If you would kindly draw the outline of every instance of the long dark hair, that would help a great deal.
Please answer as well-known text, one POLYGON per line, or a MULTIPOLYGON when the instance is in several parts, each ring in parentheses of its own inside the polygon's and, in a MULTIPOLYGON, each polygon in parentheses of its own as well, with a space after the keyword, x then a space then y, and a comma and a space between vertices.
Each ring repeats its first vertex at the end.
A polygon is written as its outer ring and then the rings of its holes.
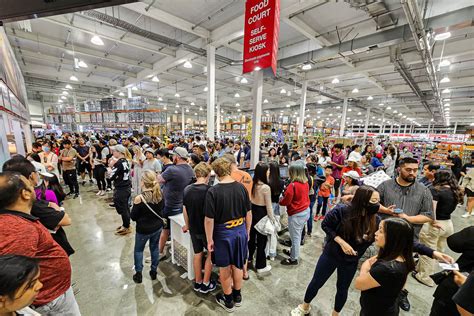
POLYGON ((412 271, 415 267, 415 263, 413 259, 413 248, 414 230, 412 225, 407 221, 405 219, 392 217, 382 221, 383 229, 384 227, 385 243, 384 248, 380 248, 377 258, 380 260, 389 261, 394 260, 400 255, 404 260, 408 271, 412 271))
POLYGON ((272 195, 278 195, 280 194, 282 190, 282 185, 281 187, 282 180, 280 175, 280 171, 278 163, 275 161, 273 161, 269 163, 269 176, 268 185, 270 186, 272 195))
POLYGON ((264 184, 268 184, 267 171, 268 173, 269 166, 268 164, 261 162, 259 162, 256 166, 254 172, 252 188, 252 197, 253 197, 255 193, 255 189, 258 183, 260 182, 264 184))
POLYGON ((363 185, 358 188, 350 204, 351 211, 348 217, 343 218, 341 229, 341 237, 345 240, 354 240, 358 243, 362 243, 365 239, 367 241, 374 240, 375 232, 377 231, 376 214, 368 214, 367 209, 369 205, 372 194, 377 191, 372 187, 363 185), (367 237, 363 238, 365 234, 367 237))
POLYGON ((38 260, 24 256, 9 254, 0 256, 0 296, 8 296, 10 299, 14 299, 16 293, 24 284, 33 280, 39 271, 39 265, 38 260))
POLYGON ((98 144, 94 144, 93 146, 95 149, 97 151, 92 153, 93 157, 93 158, 97 159, 102 160, 102 151, 99 145, 98 144))
POLYGON ((289 154, 288 144, 286 143, 285 142, 282 146, 281 151, 281 155, 284 156, 288 156, 289 154))
POLYGON ((63 190, 62 186, 60 185, 58 177, 57 177, 54 173, 52 177, 48 177, 46 178, 49 183, 48 188, 48 189, 52 190, 55 194, 59 204, 61 204, 64 199, 66 198, 66 194, 63 190))
POLYGON ((455 177, 452 173, 451 171, 445 170, 438 170, 435 174, 433 183, 433 187, 438 191, 444 186, 447 185, 449 186, 451 190, 454 195, 456 202, 456 204, 463 202, 463 194, 459 185, 455 177))
POLYGON ((328 151, 327 148, 323 147, 322 149, 321 147, 322 156, 324 157, 328 157, 330 156, 328 151))

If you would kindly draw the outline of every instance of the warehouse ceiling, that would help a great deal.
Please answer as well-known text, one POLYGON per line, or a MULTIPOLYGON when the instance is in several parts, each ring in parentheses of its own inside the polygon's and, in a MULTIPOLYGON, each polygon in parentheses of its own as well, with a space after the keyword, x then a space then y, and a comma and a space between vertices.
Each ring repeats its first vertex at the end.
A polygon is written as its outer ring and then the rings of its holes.
MULTIPOLYGON (((263 96, 266 101, 262 106, 268 115, 296 115, 300 104, 302 82, 308 80, 307 118, 339 124, 343 98, 349 98, 348 125, 365 123, 366 108, 371 107, 370 124, 408 124, 469 125, 474 122, 474 8, 472 0, 432 0, 418 1, 418 7, 409 9, 403 1, 324 1, 281 0, 279 51, 277 77, 265 77, 263 96), (433 40, 448 31, 452 35, 444 40, 433 40)), ((147 96, 151 103, 174 112, 176 103, 190 110, 190 115, 199 111, 205 112, 207 94, 206 45, 216 45, 216 95, 224 116, 252 112, 252 74, 242 76, 242 57, 244 16, 244 0, 149 0, 119 6, 6 24, 5 28, 24 74, 30 98, 41 100, 48 106, 57 104, 67 83, 73 88, 62 104, 67 104, 111 96, 127 96, 127 87, 134 87, 133 96, 147 96), (101 38, 103 46, 90 42, 95 35, 101 38), (184 62, 189 62, 193 68, 184 68, 184 62), (74 75, 79 81, 70 81, 74 75)))

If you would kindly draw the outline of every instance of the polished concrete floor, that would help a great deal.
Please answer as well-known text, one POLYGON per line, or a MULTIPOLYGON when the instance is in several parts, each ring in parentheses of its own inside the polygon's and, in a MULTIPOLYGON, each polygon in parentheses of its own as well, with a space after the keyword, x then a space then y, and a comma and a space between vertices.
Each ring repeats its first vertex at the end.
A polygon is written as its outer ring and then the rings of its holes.
MULTIPOLYGON (((158 280, 153 282, 145 272, 143 284, 137 285, 132 281, 134 234, 124 237, 114 235, 114 231, 122 222, 114 208, 109 208, 107 197, 95 197, 96 187, 86 184, 81 190, 81 197, 75 200, 69 199, 65 202, 65 206, 73 221, 73 225, 66 229, 70 241, 77 251, 71 258, 73 270, 73 279, 77 299, 83 315, 227 315, 215 302, 213 294, 207 295, 196 294, 193 290, 191 281, 181 277, 185 271, 173 265, 169 260, 160 263, 158 280)), ((312 276, 317 259, 322 249, 323 235, 318 223, 314 229, 319 236, 312 236, 303 247, 301 265, 288 267, 280 265, 279 261, 272 261, 272 271, 263 277, 259 277, 251 270, 249 281, 245 281, 242 292, 243 296, 243 305, 235 310, 235 315, 289 315, 291 310, 302 301, 306 287, 312 276)), ((410 292, 409 297, 413 309, 408 313, 401 312, 402 315, 428 315, 431 306, 433 289, 419 284, 409 275, 407 288, 410 292)), ((334 301, 336 276, 333 275, 319 293, 313 303, 312 315, 330 315, 334 301)), ((348 300, 341 315, 358 315, 360 292, 351 286, 348 300)), ((456 231, 468 225, 474 224, 474 216, 467 220, 460 217, 463 211, 459 207, 453 215, 456 231)), ((144 272, 149 270, 145 267, 144 272)))

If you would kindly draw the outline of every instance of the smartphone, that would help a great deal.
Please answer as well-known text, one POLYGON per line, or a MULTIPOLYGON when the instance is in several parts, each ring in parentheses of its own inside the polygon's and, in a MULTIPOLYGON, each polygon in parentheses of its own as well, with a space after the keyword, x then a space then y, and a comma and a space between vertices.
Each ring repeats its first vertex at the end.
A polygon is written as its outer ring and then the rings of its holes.
POLYGON ((459 267, 457 263, 450 264, 444 263, 439 263, 439 265, 442 269, 447 270, 454 270, 459 271, 459 267))
POLYGON ((400 214, 404 212, 402 209, 398 208, 396 208, 396 210, 395 208, 393 212, 396 214, 400 214))

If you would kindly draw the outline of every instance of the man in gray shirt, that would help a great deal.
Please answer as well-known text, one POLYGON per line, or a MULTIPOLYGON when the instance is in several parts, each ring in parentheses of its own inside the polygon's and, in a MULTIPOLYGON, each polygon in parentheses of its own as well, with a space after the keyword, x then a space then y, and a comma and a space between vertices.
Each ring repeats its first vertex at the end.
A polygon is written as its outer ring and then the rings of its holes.
MULTIPOLYGON (((422 184, 416 181, 416 177, 418 172, 418 161, 413 158, 407 157, 400 160, 399 165, 399 174, 397 178, 388 180, 380 184, 377 189, 380 195, 381 206, 379 212, 381 215, 382 219, 392 216, 400 217, 405 219, 413 225, 415 230, 415 239, 418 240, 419 235, 422 225, 433 220, 433 199, 430 190, 422 184), (400 208, 403 212, 398 214, 393 211, 400 208)), ((410 304, 407 297, 408 291, 404 288, 399 295, 399 306, 405 311, 410 311, 410 304)))

